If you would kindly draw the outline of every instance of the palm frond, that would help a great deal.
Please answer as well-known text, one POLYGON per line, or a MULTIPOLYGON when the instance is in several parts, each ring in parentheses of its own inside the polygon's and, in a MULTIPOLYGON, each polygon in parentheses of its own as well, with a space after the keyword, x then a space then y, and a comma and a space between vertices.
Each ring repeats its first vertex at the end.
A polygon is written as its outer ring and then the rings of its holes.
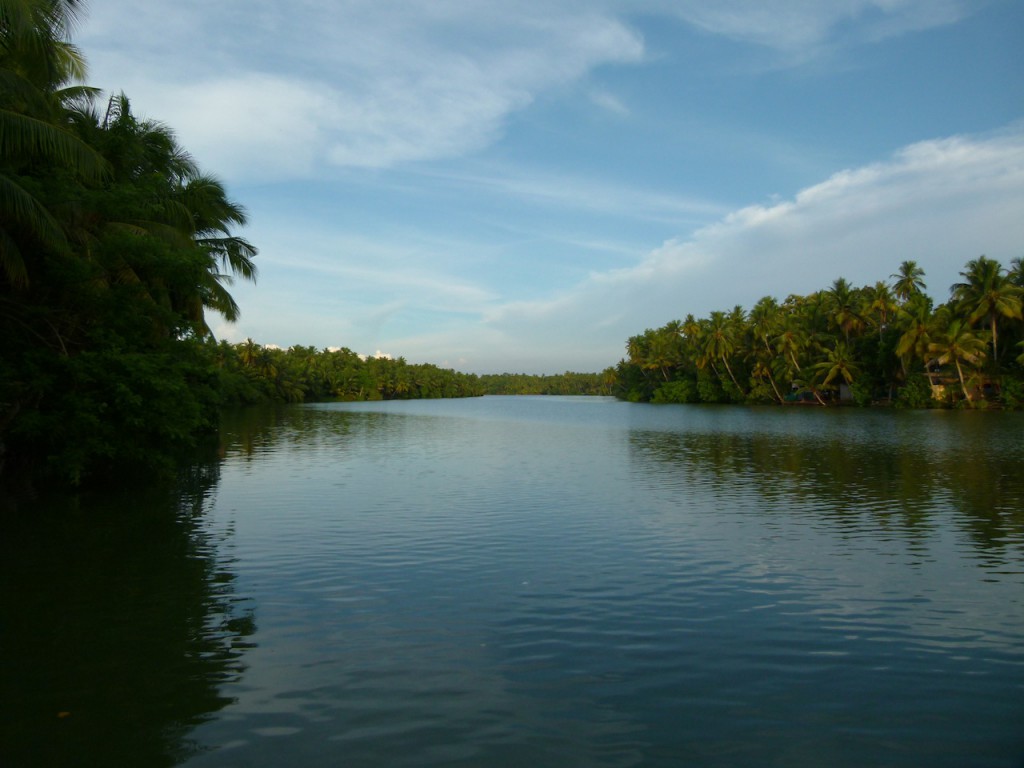
POLYGON ((65 165, 85 179, 101 180, 108 172, 107 163, 96 151, 67 131, 41 120, 5 109, 0 109, 0 157, 21 160, 29 158, 41 158, 65 165))

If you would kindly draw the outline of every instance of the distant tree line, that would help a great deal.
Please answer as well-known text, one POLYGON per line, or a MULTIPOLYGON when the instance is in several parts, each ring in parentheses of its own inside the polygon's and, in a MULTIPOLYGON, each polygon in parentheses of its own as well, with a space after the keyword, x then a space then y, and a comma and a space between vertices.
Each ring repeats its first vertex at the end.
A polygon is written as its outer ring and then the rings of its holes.
POLYGON ((858 287, 839 277, 829 287, 805 296, 793 294, 781 302, 770 296, 761 299, 748 311, 739 306, 698 319, 691 315, 629 338, 626 357, 616 366, 616 396, 626 400, 665 403, 831 403, 845 401, 857 404, 886 403, 909 407, 1024 407, 1024 268, 1019 257, 1006 268, 997 260, 981 256, 966 263, 946 302, 937 306, 925 292, 925 272, 913 261, 904 261, 890 279, 858 287))
POLYGON ((294 346, 287 349, 260 345, 250 339, 243 343, 233 345, 223 341, 209 344, 218 377, 219 389, 228 405, 245 405, 265 402, 352 401, 466 397, 483 395, 485 390, 477 376, 440 368, 431 364, 409 364, 404 358, 370 357, 358 354, 346 348, 318 350, 307 346, 294 346))
POLYGON ((485 394, 496 395, 553 395, 566 396, 589 395, 613 395, 615 379, 614 369, 607 369, 601 373, 583 373, 567 371, 561 374, 547 375, 536 375, 521 373, 488 374, 479 376, 479 380, 485 394))

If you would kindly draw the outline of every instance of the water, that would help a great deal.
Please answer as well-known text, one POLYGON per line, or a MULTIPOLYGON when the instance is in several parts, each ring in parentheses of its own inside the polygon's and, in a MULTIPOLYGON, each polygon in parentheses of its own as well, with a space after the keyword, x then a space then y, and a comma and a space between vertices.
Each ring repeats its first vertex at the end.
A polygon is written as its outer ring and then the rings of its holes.
POLYGON ((220 461, 195 470, 176 495, 82 500, 74 515, 42 509, 34 522, 12 525, 4 547, 4 660, 3 765, 380 766, 1022 766, 1024 752, 1024 414, 1008 414, 634 405, 597 398, 487 398, 468 400, 314 405, 245 414, 226 424, 220 461))

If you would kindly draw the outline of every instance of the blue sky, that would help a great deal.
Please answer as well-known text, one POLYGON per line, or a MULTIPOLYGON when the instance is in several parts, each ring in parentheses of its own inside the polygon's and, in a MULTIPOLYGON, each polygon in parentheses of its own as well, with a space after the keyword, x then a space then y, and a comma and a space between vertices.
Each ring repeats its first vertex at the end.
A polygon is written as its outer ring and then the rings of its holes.
POLYGON ((470 372, 600 370, 620 360, 628 337, 681 317, 827 287, 838 276, 862 285, 886 278, 907 258, 923 266, 930 293, 943 301, 966 261, 982 254, 1004 262, 1024 254, 1024 5, 1016 0, 439 0, 416 2, 377 0, 148 0, 94 0, 76 37, 90 64, 89 84, 127 93, 137 114, 167 123, 204 169, 220 177, 251 217, 244 234, 260 249, 258 284, 233 286, 243 314, 238 324, 211 322, 219 339, 375 351, 470 372))

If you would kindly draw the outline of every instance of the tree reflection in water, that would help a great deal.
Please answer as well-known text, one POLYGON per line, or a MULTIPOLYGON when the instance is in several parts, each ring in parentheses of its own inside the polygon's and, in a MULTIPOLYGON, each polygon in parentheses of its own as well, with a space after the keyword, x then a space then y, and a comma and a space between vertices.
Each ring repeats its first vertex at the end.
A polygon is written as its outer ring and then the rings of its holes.
POLYGON ((927 539, 950 522, 969 537, 981 563, 991 568, 1018 561, 1024 553, 1024 476, 1020 471, 1020 448, 1016 426, 996 421, 1002 414, 940 414, 924 429, 919 422, 900 432, 908 424, 893 414, 883 434, 858 429, 845 422, 836 422, 834 430, 816 435, 769 429, 763 432, 719 431, 638 431, 631 434, 630 445, 638 472, 655 470, 662 479, 667 469, 674 477, 674 485, 689 492, 705 491, 721 501, 737 497, 740 488, 757 492, 761 514, 816 515, 840 536, 860 534, 867 526, 872 530, 889 530, 913 544, 924 545, 927 539))
POLYGON ((0 631, 2 673, 0 677, 0 764, 7 766, 171 766, 179 763, 195 749, 188 743, 188 731, 230 702, 220 694, 222 684, 239 678, 243 669, 242 656, 255 629, 252 611, 246 600, 236 597, 229 550, 231 530, 209 531, 203 513, 219 481, 217 465, 205 464, 188 471, 176 488, 33 500, 4 507, 0 553, 3 592, 0 631))

